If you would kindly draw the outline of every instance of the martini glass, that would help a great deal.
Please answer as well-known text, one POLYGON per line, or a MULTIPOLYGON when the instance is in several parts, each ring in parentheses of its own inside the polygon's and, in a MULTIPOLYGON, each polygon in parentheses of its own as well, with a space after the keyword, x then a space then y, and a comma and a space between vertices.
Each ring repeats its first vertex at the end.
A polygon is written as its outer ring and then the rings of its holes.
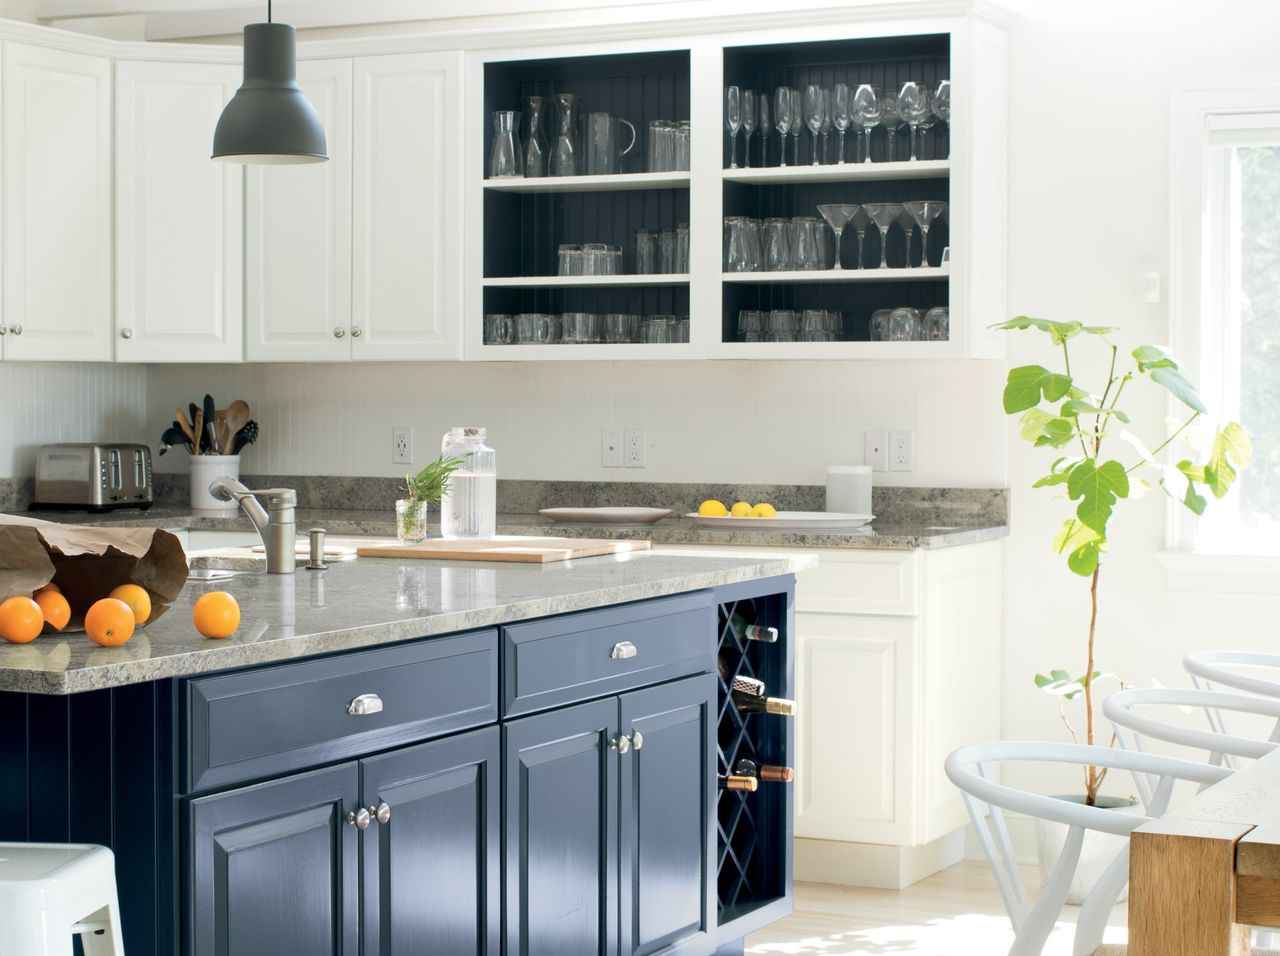
POLYGON ((897 220, 905 236, 905 264, 907 268, 914 268, 911 255, 911 246, 916 224, 916 220, 902 203, 897 220))
POLYGON ((868 84, 860 84, 854 94, 852 101, 852 110, 862 127, 865 141, 865 153, 863 162, 868 164, 871 160, 870 153, 871 137, 874 127, 879 124, 881 116, 881 109, 879 97, 876 89, 868 84))
POLYGON ((863 206, 854 206, 855 211, 850 219, 850 223, 856 232, 857 240, 857 254, 854 268, 863 269, 862 254, 865 233, 872 220, 863 206))
POLYGON ((904 208, 920 228, 922 233, 922 246, 921 265, 929 266, 927 245, 929 228, 937 217, 946 209, 947 203, 939 201, 910 201, 903 204, 904 208))
POLYGON ((881 106, 880 125, 887 130, 887 146, 886 161, 894 161, 894 148, 896 131, 905 123, 898 108, 897 94, 892 92, 886 92, 881 95, 881 106))
POLYGON ((841 243, 842 231, 860 208, 857 204, 824 204, 817 207, 819 212, 832 229, 835 235, 835 249, 833 270, 842 272, 841 253, 841 243))
POLYGON ((882 243, 882 259, 879 268, 887 268, 887 235, 888 231, 900 213, 902 208, 901 204, 893 203, 870 203, 862 206, 879 230, 882 243))
POLYGON ((909 81, 900 88, 898 96, 898 105, 899 111, 905 121, 911 128, 911 160, 917 160, 917 131, 925 119, 933 115, 929 90, 921 84, 913 81, 909 81))
MULTIPOLYGON (((951 85, 949 80, 942 80, 933 94, 933 110, 936 116, 947 125, 948 135, 950 132, 951 108, 950 101, 951 85)), ((948 141, 948 158, 950 158, 950 145, 948 141)))

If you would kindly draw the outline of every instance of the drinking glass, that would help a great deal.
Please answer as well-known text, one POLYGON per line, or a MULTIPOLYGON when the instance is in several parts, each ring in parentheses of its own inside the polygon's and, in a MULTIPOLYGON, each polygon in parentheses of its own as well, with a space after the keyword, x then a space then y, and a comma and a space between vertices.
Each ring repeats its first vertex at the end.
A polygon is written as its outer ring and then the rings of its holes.
POLYGON ((871 162, 870 149, 872 132, 875 126, 880 123, 881 110, 878 92, 871 84, 860 84, 853 95, 852 102, 852 111, 856 116, 862 127, 865 145, 864 163, 871 162))
POLYGON ((892 92, 884 92, 881 96, 881 106, 880 125, 887 130, 887 140, 886 161, 894 161, 895 133, 905 122, 898 108, 898 101, 897 94, 892 92))
POLYGON ((793 341, 800 328, 800 313, 794 310, 784 309, 774 309, 766 317, 768 341, 793 341))
POLYGON ((802 341, 829 341, 831 337, 827 312, 821 309, 806 309, 801 313, 799 334, 802 341))
POLYGON ((562 316, 551 314, 539 314, 536 316, 537 322, 536 329, 537 341, 541 344, 553 344, 562 342, 563 326, 562 316))
POLYGON ((741 89, 735 85, 726 87, 725 98, 725 121, 731 137, 730 148, 730 169, 738 168, 736 161, 736 141, 742 122, 741 89))
POLYGON ((583 263, 582 246, 575 244, 563 244, 558 247, 558 275, 565 276, 578 276, 583 275, 583 263))
POLYGON ((767 271, 788 271, 795 268, 792 239, 792 223, 786 218, 770 218, 765 220, 763 228, 764 266, 767 271))
POLYGON ((887 268, 887 238, 888 230, 901 212, 902 206, 896 203, 869 203, 862 206, 880 231, 882 250, 882 259, 879 268, 887 268))
POLYGON ((841 261, 841 242, 842 230, 850 221, 860 207, 854 204, 824 204, 817 207, 819 212, 831 228, 835 236, 833 270, 839 271, 843 269, 841 261))
POLYGON ((517 128, 519 114, 512 110, 493 111, 493 140, 490 158, 490 178, 515 178, 523 175, 519 140, 517 128))
POLYGON ((773 127, 771 121, 770 99, 767 93, 761 92, 758 97, 758 106, 759 114, 758 123, 761 145, 761 166, 767 166, 767 144, 772 133, 773 127))
POLYGON ((754 90, 746 89, 741 91, 741 126, 744 136, 744 168, 750 168, 750 152, 751 142, 758 120, 756 94, 754 90))
POLYGON ((542 129, 542 117, 545 106, 545 98, 541 96, 529 96, 524 99, 523 119, 524 127, 523 141, 524 145, 524 174, 525 178, 545 177, 547 172, 548 144, 542 129))
POLYGON ((791 241, 793 268, 799 271, 811 271, 817 269, 818 255, 818 249, 816 243, 816 236, 811 227, 812 220, 805 217, 797 217, 792 220, 791 241))
POLYGON ((629 343, 631 339, 632 317, 628 314, 614 313, 604 315, 604 324, 605 340, 611 344, 629 343))
POLYGON ((607 245, 600 243, 582 243, 582 276, 595 276, 603 274, 605 255, 608 249, 607 245))
POLYGON ((742 310, 738 314, 737 333, 739 340, 745 342, 760 342, 764 327, 765 313, 755 310, 742 310))
POLYGON ((647 154, 647 167, 649 172, 669 172, 675 167, 674 158, 674 150, 675 128, 667 120, 651 120, 648 127, 647 154))
POLYGON ((689 120, 682 120, 677 122, 674 133, 673 166, 675 170, 687 171, 691 169, 691 125, 689 120))
POLYGON ((651 344, 666 344, 675 341, 675 332, 676 320, 674 315, 655 315, 648 317, 645 321, 645 342, 651 344))
POLYGON ((888 318, 888 340, 893 341, 914 341, 919 339, 921 318, 919 313, 915 308, 903 307, 892 310, 888 318))
POLYGON ((572 176, 577 174, 577 152, 574 140, 576 116, 576 97, 573 93, 555 93, 552 98, 556 113, 557 133, 551 149, 551 176, 572 176))
POLYGON ((609 245, 604 253, 602 274, 607 275, 618 275, 622 273, 622 250, 620 246, 614 245, 609 245))
POLYGON ((658 273, 669 274, 677 272, 676 264, 677 250, 676 232, 664 229, 659 235, 658 248, 658 273))
POLYGON ((725 265, 725 272, 741 272, 758 271, 761 263, 761 256, 757 225, 753 220, 745 217, 726 217, 725 224, 727 243, 725 265))
MULTIPOLYGON (((949 79, 944 79, 939 84, 933 95, 933 102, 932 106, 934 113, 947 127, 948 136, 950 132, 951 108, 950 104, 951 86, 949 79)), ((948 158, 950 158, 950 142, 948 138, 948 158)))
POLYGON ((831 121, 838 133, 838 149, 837 164, 845 164, 845 135, 851 124, 851 102, 849 85, 843 83, 836 83, 831 90, 831 121))
POLYGON ((793 111, 792 95, 793 91, 788 86, 778 86, 775 91, 774 108, 775 125, 780 137, 780 167, 786 167, 786 137, 797 120, 793 111))
POLYGON ((865 232, 871 220, 866 210, 861 206, 857 206, 850 220, 855 230, 857 239, 857 246, 855 268, 863 268, 862 258, 865 232))
POLYGON ((904 120, 911 128, 911 161, 917 160, 917 131, 926 118, 932 115, 930 93, 926 87, 914 81, 908 81, 900 88, 898 96, 898 109, 904 120))
POLYGON ((687 223, 677 223, 676 231, 675 273, 687 274, 690 270, 690 251, 691 253, 689 227, 687 223))
POLYGON ((884 341, 888 339, 888 320, 893 311, 889 309, 881 309, 873 312, 869 321, 869 341, 884 341))
POLYGON ((904 208, 911 216, 914 222, 920 227, 922 234, 922 242, 921 263, 924 267, 930 265, 928 257, 928 231, 933 222, 945 209, 947 204, 940 201, 910 201, 903 204, 904 208))
POLYGON ((506 344, 514 338, 513 332, 514 326, 512 315, 507 314, 486 314, 484 318, 483 333, 483 340, 485 344, 506 344))
POLYGON ((678 343, 688 343, 690 340, 690 317, 686 315, 676 317, 674 332, 674 341, 678 343))
POLYGON ((650 275, 658 272, 658 234, 655 230, 640 229, 635 232, 635 274, 650 275))
POLYGON ((603 320, 599 314, 591 313, 565 313, 563 317, 564 329, 564 341, 579 344, 599 344, 603 338, 603 320))
POLYGON ((522 313, 515 316, 516 332, 516 343, 521 344, 534 344, 538 341, 537 333, 540 316, 532 313, 522 313))
POLYGON ((926 312, 922 321, 922 338, 929 341, 949 341, 949 309, 945 307, 934 307, 926 312))
POLYGON ((820 130, 822 138, 822 150, 821 159, 824 164, 829 163, 829 135, 832 128, 831 103, 831 90, 823 88, 821 92, 821 103, 820 130))
POLYGON ((821 87, 815 84, 808 84, 804 92, 803 109, 804 122, 811 133, 813 145, 812 165, 819 165, 819 157, 817 141, 822 118, 822 92, 821 87))

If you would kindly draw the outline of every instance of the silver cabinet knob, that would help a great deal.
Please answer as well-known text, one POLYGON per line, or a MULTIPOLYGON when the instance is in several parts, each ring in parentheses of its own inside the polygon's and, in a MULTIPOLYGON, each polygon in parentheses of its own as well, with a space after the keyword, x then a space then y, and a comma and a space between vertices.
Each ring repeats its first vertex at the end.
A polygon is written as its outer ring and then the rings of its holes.
POLYGON ((610 655, 612 659, 619 660, 631 659, 637 656, 638 651, 634 643, 627 641, 621 641, 612 646, 610 655))
POLYGON ((16 336, 22 334, 23 330, 23 326, 20 324, 15 324, 10 326, 10 332, 16 336))
POLYGON ((634 749, 637 751, 641 750, 644 740, 643 734, 638 730, 632 732, 631 739, 634 749))
POLYGON ((631 748, 631 739, 626 734, 610 739, 610 749, 615 751, 622 755, 627 753, 631 748))
POLYGON ((334 327, 333 334, 336 339, 341 339, 346 335, 346 330, 340 327, 334 327))
POLYGON ((387 824, 391 818, 391 808, 385 801, 381 801, 375 806, 369 806, 369 812, 376 820, 380 824, 387 824))
POLYGON ((355 326, 357 327, 352 327, 351 334, 353 338, 358 338, 362 336, 362 328, 355 326))
POLYGON ((127 340, 131 339, 133 336, 133 331, 128 328, 123 328, 120 333, 121 338, 127 340))
POLYGON ((348 714, 354 716, 367 716, 383 712, 383 703, 379 695, 371 693, 359 695, 350 702, 347 709, 348 714))
POLYGON ((345 818, 348 825, 355 826, 358 830, 362 831, 368 828, 372 819, 369 811, 362 807, 357 811, 348 811, 345 818))
POLYGON ((4 336, 8 331, 7 327, 0 323, 0 336, 4 336))

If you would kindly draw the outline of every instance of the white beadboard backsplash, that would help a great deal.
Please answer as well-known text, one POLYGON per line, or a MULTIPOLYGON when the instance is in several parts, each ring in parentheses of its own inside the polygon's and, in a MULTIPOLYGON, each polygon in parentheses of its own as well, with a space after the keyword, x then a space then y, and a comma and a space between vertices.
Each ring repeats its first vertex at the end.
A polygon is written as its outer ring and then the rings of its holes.
MULTIPOLYGON (((642 362, 175 366, 147 368, 147 434, 152 443, 173 418, 173 408, 212 392, 220 407, 236 397, 248 400, 261 427, 260 441, 243 455, 242 473, 399 476, 408 469, 391 461, 393 425, 414 428, 414 461, 420 465, 437 455, 441 436, 450 425, 486 425, 503 477, 515 479, 823 483, 827 463, 862 463, 865 429, 914 430, 915 470, 876 476, 878 484, 1000 486, 1006 485, 1005 423, 997 410, 1005 371, 999 362, 788 362, 642 362), (601 468, 601 430, 608 426, 644 428, 648 434, 646 469, 601 468)), ((172 454, 156 461, 159 471, 183 471, 185 456, 172 454)))
POLYGON ((147 370, 135 365, 0 362, 0 477, 29 476, 34 472, 35 453, 40 445, 60 441, 65 424, 69 441, 110 441, 155 443, 156 438, 147 416, 147 370))

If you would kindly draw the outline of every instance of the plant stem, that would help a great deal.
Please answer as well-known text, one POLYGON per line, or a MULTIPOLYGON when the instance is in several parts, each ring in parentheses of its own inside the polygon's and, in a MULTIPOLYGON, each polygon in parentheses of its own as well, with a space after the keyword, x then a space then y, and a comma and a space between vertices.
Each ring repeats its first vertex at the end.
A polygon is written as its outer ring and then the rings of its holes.
MULTIPOLYGON (((1087 664, 1083 680, 1086 715, 1086 743, 1091 746, 1095 743, 1094 712, 1092 685, 1094 670, 1094 653, 1098 608, 1097 589, 1100 569, 1095 568, 1092 575, 1090 588, 1091 612, 1087 650, 1087 664)), ((1091 765, 1086 768, 1086 806, 1095 806, 1101 779, 1098 768, 1091 765)))
MULTIPOLYGON (((1090 457, 1084 436, 1079 424, 1079 416, 1072 416, 1076 427, 1077 436, 1080 440, 1082 452, 1086 458, 1090 457)), ((1068 378, 1072 378, 1071 368, 1067 340, 1065 339, 1061 342, 1064 358, 1064 365, 1066 374, 1068 378)))
MULTIPOLYGON (((1200 416, 1200 412, 1195 412, 1178 429, 1155 448, 1150 454, 1152 459, 1171 444, 1188 427, 1200 416)), ((1130 473, 1148 462, 1141 461, 1127 469, 1126 473, 1130 473)))

